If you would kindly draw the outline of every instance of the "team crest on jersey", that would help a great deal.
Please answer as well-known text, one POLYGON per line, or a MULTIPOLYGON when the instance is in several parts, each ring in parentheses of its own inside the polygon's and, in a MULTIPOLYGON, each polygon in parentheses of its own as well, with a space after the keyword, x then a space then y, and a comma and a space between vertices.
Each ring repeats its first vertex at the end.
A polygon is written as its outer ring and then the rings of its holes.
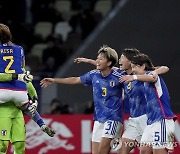
POLYGON ((129 82, 127 86, 127 89, 130 90, 131 88, 131 82, 129 82))
POLYGON ((113 87, 115 86, 115 81, 110 81, 110 86, 113 87))
POLYGON ((7 134, 7 130, 2 130, 1 132, 2 136, 6 136, 7 134))

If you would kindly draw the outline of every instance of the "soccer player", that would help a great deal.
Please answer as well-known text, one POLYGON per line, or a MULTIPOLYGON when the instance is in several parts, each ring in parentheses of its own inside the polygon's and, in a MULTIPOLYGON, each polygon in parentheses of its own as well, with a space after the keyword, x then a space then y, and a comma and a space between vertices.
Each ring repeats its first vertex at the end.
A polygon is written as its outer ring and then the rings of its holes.
POLYGON ((150 154, 152 153, 151 149, 153 149, 153 154, 167 154, 169 150, 173 150, 173 146, 174 136, 173 137, 175 127, 174 124, 176 117, 172 111, 170 105, 170 100, 169 93, 164 81, 163 81, 162 77, 158 76, 159 77, 155 78, 151 75, 151 73, 154 69, 153 65, 151 61, 147 55, 143 54, 138 54, 140 55, 135 56, 131 62, 132 64, 132 68, 133 72, 138 75, 128 76, 124 76, 121 78, 121 82, 129 82, 134 80, 143 81, 147 81, 145 82, 144 83, 144 88, 145 96, 147 104, 146 110, 148 119, 147 120, 147 125, 143 133, 141 140, 141 154, 150 154))
POLYGON ((112 68, 118 61, 118 56, 115 50, 107 46, 104 46, 99 49, 97 58, 96 63, 96 69, 89 72, 79 77, 59 78, 44 78, 40 83, 42 87, 46 87, 53 83, 66 84, 79 84, 83 83, 85 86, 92 85, 93 89, 93 96, 95 109, 94 118, 94 124, 92 136, 92 154, 108 154, 111 149, 110 144, 111 140, 115 137, 119 137, 120 135, 122 124, 123 119, 122 118, 122 85, 119 81, 121 74, 112 68))
MULTIPOLYGON (((9 27, 3 24, 0 24, 0 61, 1 65, 0 69, 0 73, 15 74, 22 74, 23 72, 22 68, 25 66, 25 59, 24 52, 22 47, 14 44, 11 42, 12 36, 9 27)), ((4 82, 0 82, 0 103, 8 102, 9 101, 13 101, 17 107, 22 108, 22 109, 27 108, 29 100, 28 101, 27 89, 26 84, 23 82, 18 80, 14 80, 12 81, 4 82)))
MULTIPOLYGON (((0 153, 4 154, 7 151, 9 140, 13 145, 15 153, 20 154, 20 153, 23 154, 25 150, 25 137, 26 139, 25 132, 24 120, 23 116, 22 111, 15 106, 14 102, 5 102, 7 103, 0 104, 0 124, 1 122, 0 129, 0 133, 1 131, 0 138, 0 153)), ((17 76, 19 76, 21 81, 22 81, 23 77, 25 79, 27 79, 26 74, 21 74, 17 75, 13 74, 6 74, 0 73, 0 82, 4 82, 13 80, 18 79, 17 76)), ((37 103, 37 95, 36 91, 31 82, 29 82, 25 84, 28 88, 28 93, 31 101, 34 102, 36 101, 36 105, 37 103)), ((53 137, 55 132, 52 130, 46 125, 42 119, 39 120, 42 122, 41 130, 48 134, 48 135, 52 137, 52 135, 53 137)), ((36 123, 40 123, 41 122, 36 121, 36 123)), ((36 120, 37 119, 32 118, 32 119, 36 120)))
MULTIPOLYGON (((144 130, 147 125, 146 106, 146 101, 144 93, 144 83, 136 81, 132 82, 125 82, 123 87, 124 91, 124 104, 126 112, 127 113, 129 109, 130 117, 128 120, 128 124, 125 128, 125 130, 123 133, 121 141, 116 141, 116 138, 115 140, 115 144, 116 142, 120 142, 123 144, 118 144, 122 146, 121 147, 118 151, 118 153, 123 154, 127 154, 135 147, 137 142, 140 142, 142 135, 144 130)), ((132 60, 134 56, 138 55, 140 53, 138 49, 132 48, 127 48, 122 51, 122 52, 121 56, 119 60, 120 70, 117 68, 113 68, 117 71, 123 71, 122 74, 123 75, 133 74, 131 66, 131 60, 132 60)), ((76 58, 74 61, 78 63, 83 62, 94 64, 95 64, 95 61, 91 59, 83 58, 76 58)), ((169 70, 168 69, 167 67, 161 67, 158 69, 154 71, 153 73, 155 77, 156 72, 159 73, 164 73, 169 70), (163 70, 162 72, 158 72, 158 70, 163 70)), ((117 146, 116 151, 118 148, 117 146)))
MULTIPOLYGON (((147 122, 146 107, 147 103, 144 92, 144 83, 139 81, 135 81, 131 82, 124 82, 124 94, 125 92, 124 100, 125 104, 129 103, 130 114, 130 118, 128 119, 128 123, 122 136, 121 143, 122 141, 122 146, 119 151, 118 153, 121 154, 127 154, 135 147, 140 143, 142 135, 146 126, 147 126, 147 122)), ((127 50, 127 49, 122 52, 122 54, 119 62, 120 66, 120 69, 125 71, 124 75, 133 75, 133 71, 131 66, 131 62, 134 57, 140 53, 134 51, 137 51, 133 49, 127 50)), ((157 74, 161 74, 166 73, 169 69, 169 68, 165 66, 161 66, 152 72, 151 73, 154 78, 156 78, 157 74)))
MULTIPOLYGON (((12 101, 14 102, 16 106, 22 109, 24 113, 28 114, 43 130, 44 124, 44 123, 38 112, 36 111, 37 105, 37 100, 33 99, 31 106, 29 103, 29 99, 27 93, 27 87, 25 82, 22 82, 25 76, 27 80, 32 80, 31 78, 29 79, 30 75, 24 76, 20 74, 23 74, 23 69, 22 69, 25 65, 25 59, 24 52, 22 47, 14 44, 11 42, 12 36, 9 27, 3 24, 0 24, 0 61, 1 65, 0 69, 0 73, 13 74, 18 74, 18 76, 17 76, 19 80, 15 80, 4 82, 0 82, 0 104, 12 101), (23 77, 22 80, 21 79, 20 81, 21 77, 23 77)), ((44 129, 48 129, 46 128, 48 127, 44 128, 44 129)), ((32 83, 27 83, 30 84, 32 83)))
POLYGON ((0 138, 0 153, 2 154, 6 154, 6 152, 8 148, 9 141, 13 144, 14 150, 15 153, 20 154, 24 154, 25 152, 25 142, 26 138, 25 125, 24 118, 21 110, 16 107, 14 103, 15 102, 5 102, 7 103, 0 104, 0 124, 1 122, 0 129, 0 133, 1 131, 0 138))

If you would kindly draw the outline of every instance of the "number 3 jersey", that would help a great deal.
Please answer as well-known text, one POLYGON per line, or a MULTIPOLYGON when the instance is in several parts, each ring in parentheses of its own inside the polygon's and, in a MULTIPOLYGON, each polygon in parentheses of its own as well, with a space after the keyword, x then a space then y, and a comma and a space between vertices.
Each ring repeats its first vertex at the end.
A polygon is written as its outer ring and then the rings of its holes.
POLYGON ((118 121, 121 122, 123 121, 122 114, 122 85, 119 81, 119 79, 121 75, 120 73, 114 70, 107 76, 105 77, 103 77, 100 71, 95 69, 81 76, 80 77, 81 81, 85 86, 90 85, 92 85, 93 89, 93 96, 95 111, 94 116, 94 120, 103 123, 108 120, 118 121))
MULTIPOLYGON (((19 74, 23 73, 22 68, 22 64, 24 60, 24 52, 22 47, 17 45, 14 45, 0 44, 0 73, 12 73, 19 74)), ((0 89, 5 89, 21 91, 25 91, 27 90, 26 85, 25 83, 17 80, 13 80, 13 81, 4 82, 0 82, 0 89)))

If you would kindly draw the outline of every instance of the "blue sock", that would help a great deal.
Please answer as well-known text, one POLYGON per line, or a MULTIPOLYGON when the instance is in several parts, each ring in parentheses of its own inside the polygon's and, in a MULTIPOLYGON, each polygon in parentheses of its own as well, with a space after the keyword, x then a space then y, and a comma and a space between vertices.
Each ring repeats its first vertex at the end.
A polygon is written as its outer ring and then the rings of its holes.
POLYGON ((40 127, 44 124, 45 124, 43 120, 37 111, 34 112, 34 114, 30 114, 32 113, 28 110, 29 105, 30 106, 28 103, 28 107, 27 105, 26 109, 23 110, 24 113, 31 117, 31 119, 35 121, 39 126, 40 127))

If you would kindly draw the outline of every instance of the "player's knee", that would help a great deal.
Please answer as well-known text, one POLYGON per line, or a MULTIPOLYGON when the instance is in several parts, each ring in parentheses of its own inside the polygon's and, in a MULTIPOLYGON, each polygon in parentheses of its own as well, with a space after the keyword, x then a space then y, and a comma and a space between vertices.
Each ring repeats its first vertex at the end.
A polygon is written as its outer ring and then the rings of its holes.
POLYGON ((8 141, 4 141, 0 140, 0 153, 2 154, 6 154, 6 153, 8 146, 8 141))
POLYGON ((14 149, 14 154, 24 154, 25 152, 25 142, 15 142, 13 143, 14 149))
POLYGON ((141 147, 140 150, 140 154, 151 154, 152 153, 152 149, 149 147, 141 147))
POLYGON ((142 148, 140 150, 140 154, 145 154, 146 153, 146 149, 142 148))

